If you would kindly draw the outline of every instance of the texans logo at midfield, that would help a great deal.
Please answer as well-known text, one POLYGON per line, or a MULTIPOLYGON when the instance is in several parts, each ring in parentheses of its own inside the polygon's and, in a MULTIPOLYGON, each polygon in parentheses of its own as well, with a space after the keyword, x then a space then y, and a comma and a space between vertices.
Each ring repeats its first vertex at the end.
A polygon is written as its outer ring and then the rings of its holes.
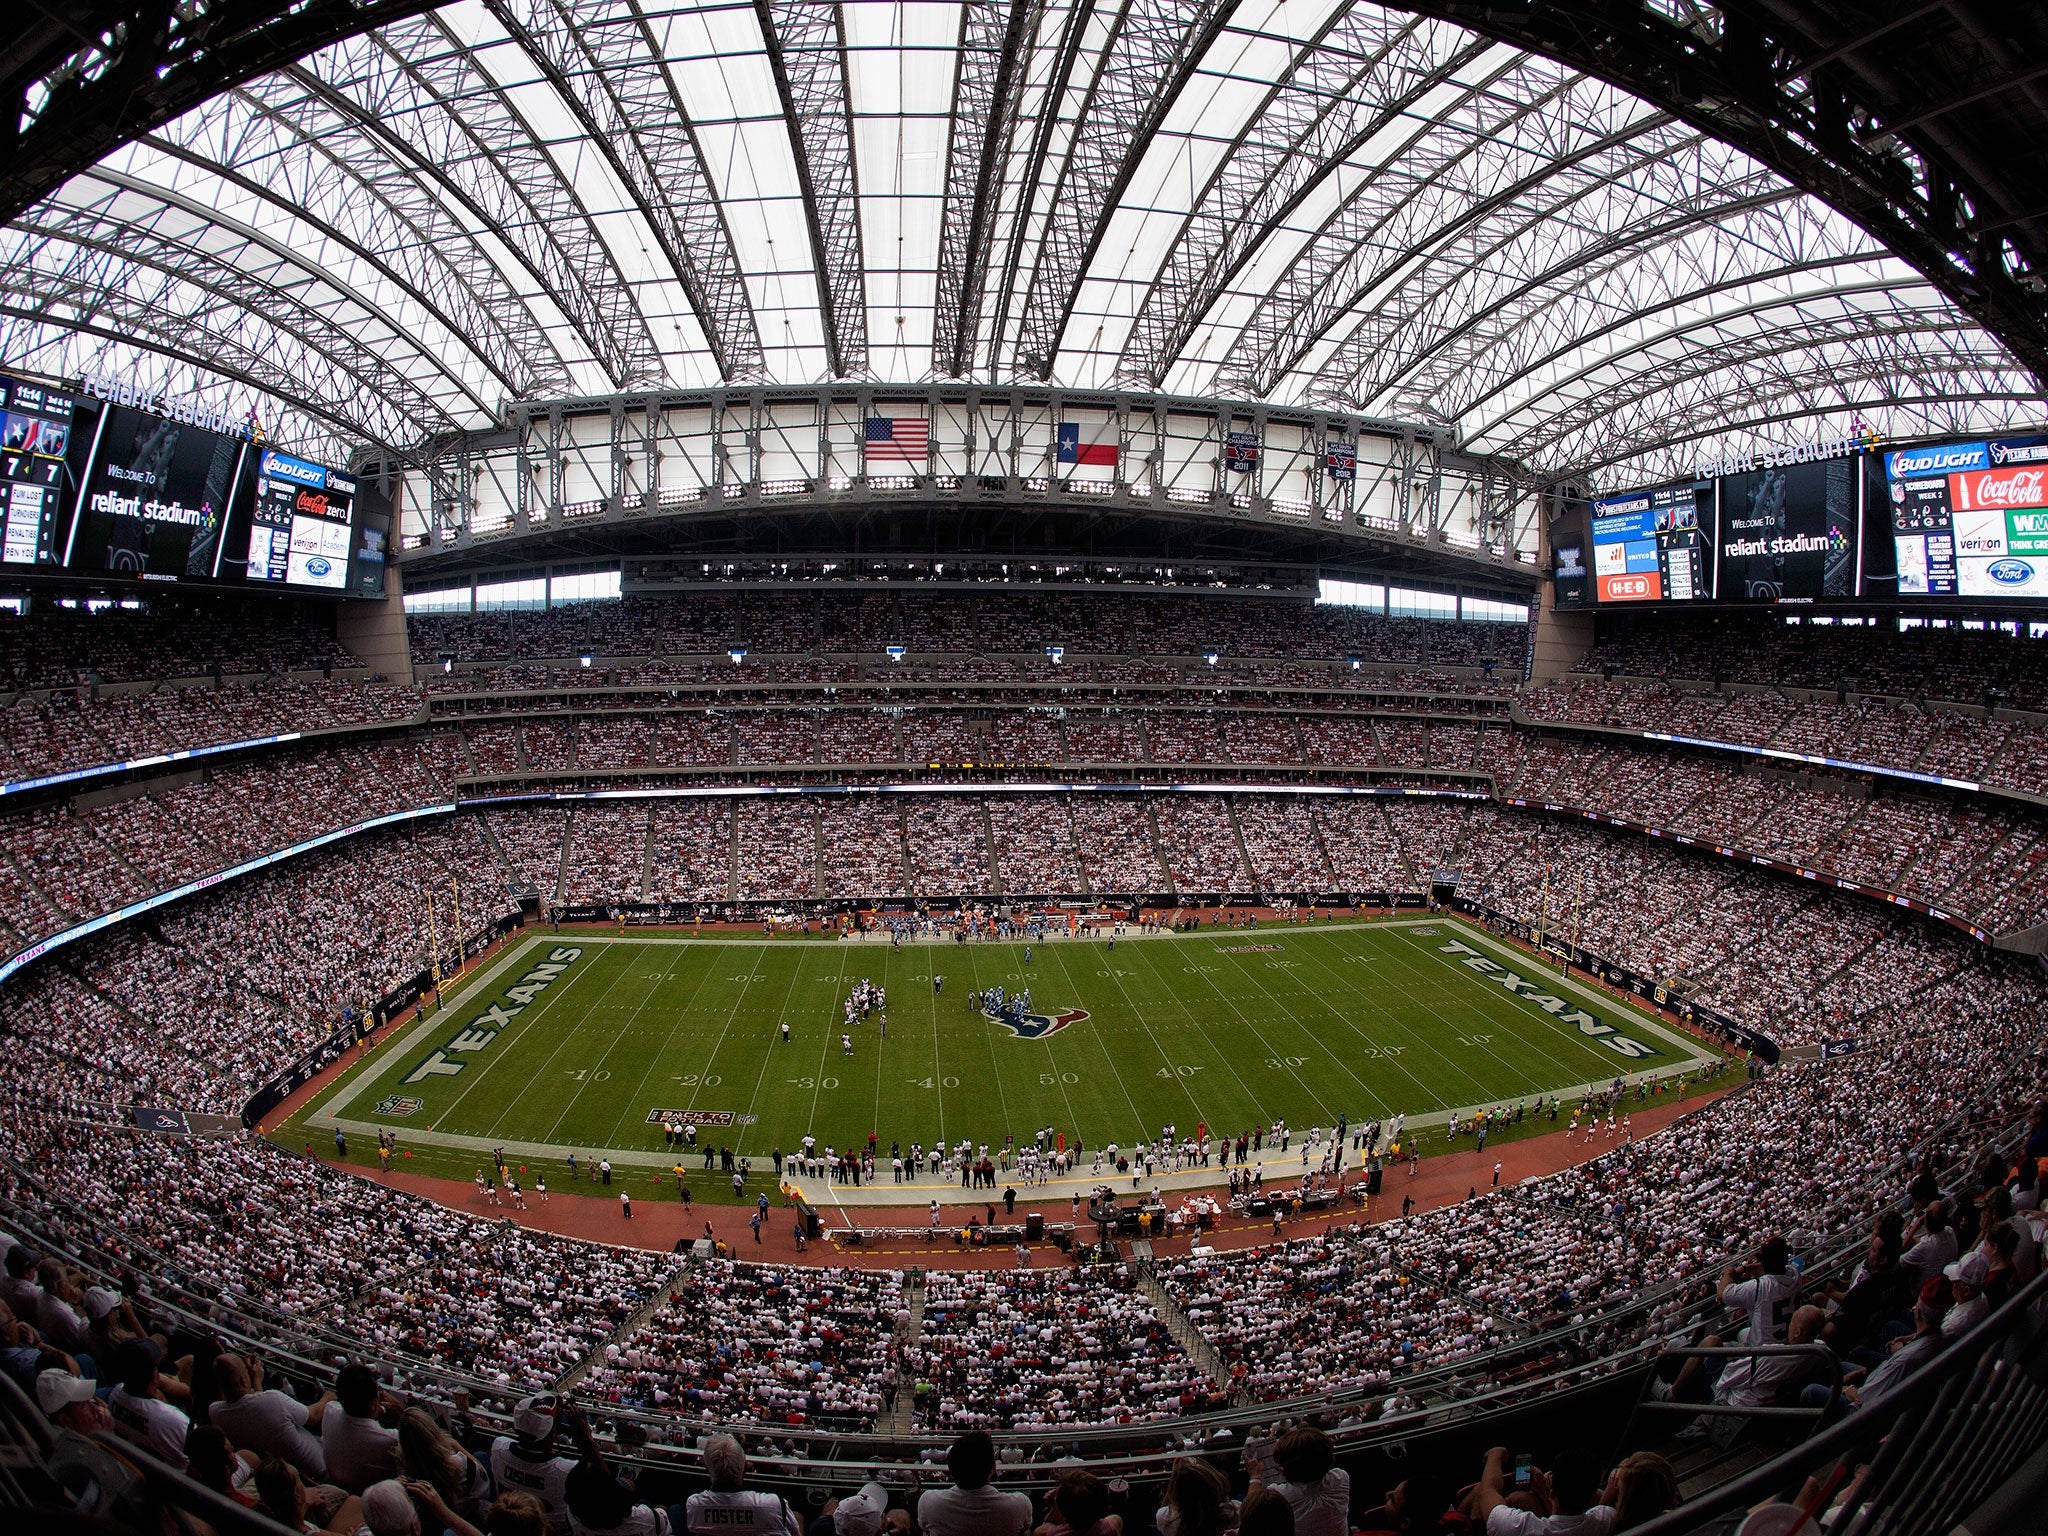
POLYGON ((1056 1033, 1072 1024, 1085 1020, 1090 1016, 1087 1010, 1078 1008, 1067 1009, 1055 1015, 1023 1011, 1010 1004, 999 1009, 991 1008, 983 1010, 986 1016, 1010 1030, 1014 1036, 1024 1039, 1041 1039, 1056 1033))

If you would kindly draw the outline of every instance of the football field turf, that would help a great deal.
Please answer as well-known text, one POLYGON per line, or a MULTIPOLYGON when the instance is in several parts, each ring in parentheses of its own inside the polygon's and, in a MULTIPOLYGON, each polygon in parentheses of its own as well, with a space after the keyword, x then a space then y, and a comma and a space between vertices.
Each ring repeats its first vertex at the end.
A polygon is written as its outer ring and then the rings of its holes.
POLYGON ((878 1135, 881 1144, 999 1143, 1049 1126, 1092 1147, 1156 1137, 1163 1124, 1231 1136, 1283 1118, 1295 1128, 1499 1104, 1643 1071, 1679 1072, 1710 1053, 1687 1036, 1455 920, 1420 918, 1363 925, 1214 930, 1167 938, 1077 939, 1023 944, 910 944, 539 933, 516 938, 427 1018, 405 1026, 279 1133, 290 1145, 347 1132, 361 1161, 383 1127, 424 1160, 407 1166, 461 1177, 494 1145, 522 1157, 607 1152, 615 1162, 667 1167, 657 1110, 694 1113, 700 1141, 766 1162, 772 1150, 793 1151, 807 1134, 838 1148, 878 1135), (852 1053, 843 1048, 844 1000, 863 977, 887 989, 887 1038, 874 1018, 852 1027, 852 1053), (976 1010, 971 992, 1030 989, 1030 1009, 976 1010))

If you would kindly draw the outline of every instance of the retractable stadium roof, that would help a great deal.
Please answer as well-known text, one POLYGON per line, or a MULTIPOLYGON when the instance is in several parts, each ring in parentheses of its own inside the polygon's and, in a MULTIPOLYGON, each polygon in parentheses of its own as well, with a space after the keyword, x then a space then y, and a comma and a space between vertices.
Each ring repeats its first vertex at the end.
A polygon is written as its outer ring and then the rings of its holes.
POLYGON ((2038 422, 2048 361, 2048 84, 2043 7, 2006 4, 1514 0, 1396 7, 1336 0, 843 0, 317 0, 291 9, 205 0, 120 8, 27 0, 37 17, 0 58, 18 112, 0 132, 0 361, 58 377, 127 372, 243 415, 314 453, 411 446, 500 422, 507 401, 755 381, 1015 381, 1321 405, 1454 429, 1465 447, 1557 475, 1645 475, 1691 461, 1702 441, 1780 440, 1867 425, 1893 437, 2038 422))

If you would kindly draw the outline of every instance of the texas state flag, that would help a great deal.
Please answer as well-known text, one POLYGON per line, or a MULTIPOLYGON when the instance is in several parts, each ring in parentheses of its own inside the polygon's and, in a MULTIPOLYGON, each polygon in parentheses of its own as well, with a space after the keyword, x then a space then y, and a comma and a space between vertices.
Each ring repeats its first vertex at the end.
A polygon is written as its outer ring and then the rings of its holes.
POLYGON ((1058 426, 1058 461, 1062 464, 1116 466, 1119 458, 1119 441, 1118 424, 1111 420, 1095 424, 1063 423, 1058 426))

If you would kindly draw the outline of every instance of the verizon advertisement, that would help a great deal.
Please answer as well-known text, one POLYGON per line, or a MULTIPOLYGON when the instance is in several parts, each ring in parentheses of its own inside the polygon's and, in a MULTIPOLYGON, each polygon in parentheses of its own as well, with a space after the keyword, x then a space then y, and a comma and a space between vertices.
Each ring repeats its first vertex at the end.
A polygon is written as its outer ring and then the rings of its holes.
POLYGON ((1949 443, 1887 454, 1886 476, 1901 595, 2002 600, 2048 598, 2048 438, 2030 437, 1971 443, 1949 443))
POLYGON ((1739 602, 1806 602, 1854 597, 1857 593, 1857 549, 1860 512, 1857 460, 1838 459, 1776 467, 1724 477, 1719 481, 1719 515, 1715 593, 1720 600, 1739 602))

